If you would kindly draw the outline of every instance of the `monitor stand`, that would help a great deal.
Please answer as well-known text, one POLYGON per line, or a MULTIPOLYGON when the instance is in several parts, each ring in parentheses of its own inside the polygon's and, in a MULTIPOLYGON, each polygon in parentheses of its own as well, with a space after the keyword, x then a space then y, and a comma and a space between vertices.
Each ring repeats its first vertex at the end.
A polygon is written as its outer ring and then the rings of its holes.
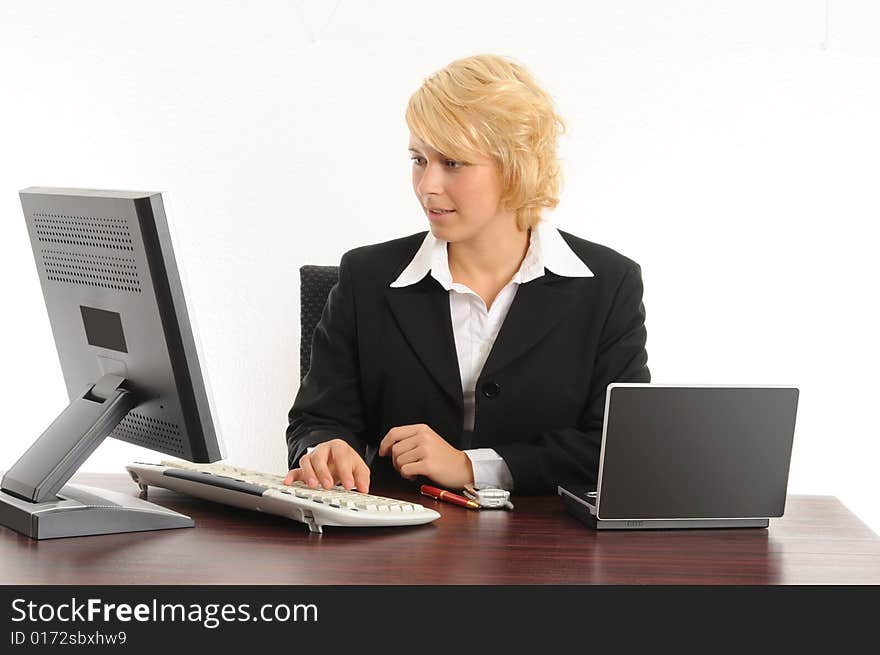
POLYGON ((49 427, 2 477, 0 496, 0 524, 35 539, 42 539, 164 529, 195 526, 191 518, 138 498, 124 494, 67 482, 89 456, 137 403, 135 395, 123 387, 124 378, 116 375, 106 375, 79 397, 75 398, 49 427))

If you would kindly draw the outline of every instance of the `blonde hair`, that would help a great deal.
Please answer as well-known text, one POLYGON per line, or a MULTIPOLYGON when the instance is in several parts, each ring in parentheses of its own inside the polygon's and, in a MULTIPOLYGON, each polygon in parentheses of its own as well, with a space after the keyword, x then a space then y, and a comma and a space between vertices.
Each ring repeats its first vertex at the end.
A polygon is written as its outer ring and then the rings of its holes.
POLYGON ((510 60, 499 56, 484 54, 457 60, 425 79, 421 87, 410 97, 406 111, 406 121, 411 132, 425 143, 448 157, 466 162, 476 154, 493 158, 500 169, 504 191, 501 200, 504 207, 515 211, 518 228, 525 231, 540 222, 542 209, 557 207, 561 175, 556 149, 558 136, 565 131, 565 124, 556 113, 550 95, 539 86, 526 69, 510 60))

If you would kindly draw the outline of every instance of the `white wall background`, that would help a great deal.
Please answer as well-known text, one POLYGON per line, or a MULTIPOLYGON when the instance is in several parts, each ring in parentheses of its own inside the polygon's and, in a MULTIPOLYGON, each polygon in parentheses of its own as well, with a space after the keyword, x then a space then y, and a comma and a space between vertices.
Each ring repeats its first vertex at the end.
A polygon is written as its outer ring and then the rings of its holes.
MULTIPOLYGON (((427 229, 410 187, 404 105, 424 77, 456 58, 480 52, 506 54, 527 65, 555 97, 570 128, 562 143, 566 186, 554 221, 575 234, 610 246, 642 263, 646 292, 649 362, 655 382, 797 384, 801 393, 789 492, 836 495, 876 531, 880 531, 880 487, 878 483, 878 319, 874 238, 880 212, 880 7, 869 0, 797 0, 563 2, 555 1, 335 2, 79 2, 4 2, 0 7, 0 333, 2 418, 0 469, 10 465, 68 402, 16 191, 30 185, 159 190, 177 230, 177 254, 188 272, 191 307, 196 313, 231 461, 279 473, 285 469, 285 417, 298 385, 298 267, 305 263, 335 264, 346 249, 427 229)), ((119 471, 126 462, 156 456, 110 439, 86 463, 84 470, 119 471)))

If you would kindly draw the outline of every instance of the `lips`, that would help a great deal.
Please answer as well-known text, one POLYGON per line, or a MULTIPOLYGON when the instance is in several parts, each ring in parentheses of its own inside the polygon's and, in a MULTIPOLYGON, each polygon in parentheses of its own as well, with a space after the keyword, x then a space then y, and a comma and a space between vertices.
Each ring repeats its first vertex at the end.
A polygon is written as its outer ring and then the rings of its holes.
POLYGON ((450 209, 428 208, 426 210, 433 214, 437 215, 441 215, 453 212, 454 210, 450 209))

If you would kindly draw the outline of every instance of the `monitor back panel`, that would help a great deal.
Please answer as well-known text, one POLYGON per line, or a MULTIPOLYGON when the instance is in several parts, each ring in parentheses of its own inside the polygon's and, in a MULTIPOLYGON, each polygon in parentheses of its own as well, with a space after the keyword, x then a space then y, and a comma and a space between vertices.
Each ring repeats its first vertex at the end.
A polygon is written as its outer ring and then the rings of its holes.
POLYGON ((109 436, 188 460, 213 461, 222 456, 199 363, 191 344, 192 335, 159 194, 32 187, 20 193, 34 256, 69 397, 78 397, 105 374, 117 374, 127 378, 129 388, 136 393, 139 403, 109 436))

